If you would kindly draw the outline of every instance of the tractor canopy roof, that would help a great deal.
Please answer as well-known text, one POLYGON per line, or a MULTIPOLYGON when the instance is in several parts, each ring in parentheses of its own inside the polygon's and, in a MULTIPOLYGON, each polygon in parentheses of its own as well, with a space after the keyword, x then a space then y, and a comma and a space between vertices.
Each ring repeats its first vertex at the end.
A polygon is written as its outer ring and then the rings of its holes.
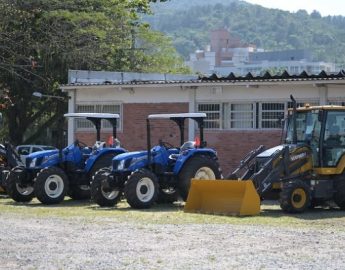
POLYGON ((174 114, 154 114, 148 115, 148 119, 168 119, 185 118, 206 118, 206 114, 204 113, 176 113, 174 114))
POLYGON ((63 115, 66 117, 81 118, 93 118, 110 119, 116 119, 120 118, 119 114, 103 113, 68 113, 63 115))

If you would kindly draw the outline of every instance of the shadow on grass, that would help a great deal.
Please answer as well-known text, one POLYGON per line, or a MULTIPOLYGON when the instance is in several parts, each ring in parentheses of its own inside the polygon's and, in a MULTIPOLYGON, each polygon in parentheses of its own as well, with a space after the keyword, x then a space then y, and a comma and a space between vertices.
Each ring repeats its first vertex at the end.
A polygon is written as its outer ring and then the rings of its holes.
POLYGON ((261 211, 260 216, 275 218, 288 217, 292 217, 297 219, 310 220, 330 219, 335 218, 341 218, 345 217, 345 211, 342 210, 338 208, 327 207, 321 208, 323 207, 317 207, 319 208, 309 209, 302 213, 297 213, 293 214, 287 213, 280 209, 281 208, 275 209, 265 209, 261 211))
POLYGON ((90 209, 97 211, 111 211, 132 212, 145 212, 149 213, 154 212, 177 212, 183 210, 183 205, 179 203, 169 204, 156 204, 151 207, 152 208, 144 209, 136 209, 132 208, 127 204, 122 202, 119 207, 118 205, 113 207, 101 207, 97 205, 93 204, 88 207, 90 209))
POLYGON ((12 200, 10 201, 5 202, 4 205, 19 206, 24 206, 29 208, 42 207, 52 208, 65 207, 83 207, 87 206, 91 204, 90 200, 81 200, 65 199, 64 201, 58 204, 45 205, 40 202, 36 200, 29 202, 17 202, 12 200))

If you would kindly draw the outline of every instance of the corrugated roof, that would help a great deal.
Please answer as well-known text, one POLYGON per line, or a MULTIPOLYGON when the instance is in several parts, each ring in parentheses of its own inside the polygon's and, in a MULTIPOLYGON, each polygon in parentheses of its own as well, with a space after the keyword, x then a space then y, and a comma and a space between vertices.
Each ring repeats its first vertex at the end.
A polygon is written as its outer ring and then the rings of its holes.
POLYGON ((109 85, 126 86, 143 85, 156 84, 154 85, 163 84, 188 84, 211 83, 217 83, 221 82, 223 83, 230 82, 228 83, 245 82, 271 82, 302 81, 306 81, 345 80, 345 70, 341 70, 337 73, 328 73, 323 71, 318 74, 309 74, 305 71, 304 71, 298 75, 291 75, 286 71, 279 75, 272 75, 268 72, 261 76, 255 76, 249 72, 246 76, 237 76, 233 73, 231 73, 227 76, 219 77, 215 74, 208 76, 202 76, 196 79, 172 80, 143 80, 119 81, 115 81, 91 82, 73 82, 66 85, 62 85, 61 87, 68 86, 94 86, 109 85))

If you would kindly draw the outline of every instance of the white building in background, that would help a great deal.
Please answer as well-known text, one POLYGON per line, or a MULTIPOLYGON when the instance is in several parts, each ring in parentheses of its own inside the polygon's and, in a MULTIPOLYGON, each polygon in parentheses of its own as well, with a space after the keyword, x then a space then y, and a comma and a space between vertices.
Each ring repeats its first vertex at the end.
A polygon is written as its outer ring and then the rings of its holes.
POLYGON ((204 50, 199 50, 194 53, 190 54, 190 60, 185 63, 196 73, 209 74, 215 73, 222 76, 226 76, 232 73, 243 76, 250 72, 254 75, 259 75, 268 70, 285 70, 292 74, 298 74, 305 71, 311 74, 317 74, 324 70, 327 72, 336 72, 336 67, 335 63, 322 62, 318 61, 314 61, 311 52, 307 50, 266 51, 259 49, 253 44, 244 44, 237 38, 231 37, 229 32, 224 29, 220 29, 211 32, 211 45, 204 50))

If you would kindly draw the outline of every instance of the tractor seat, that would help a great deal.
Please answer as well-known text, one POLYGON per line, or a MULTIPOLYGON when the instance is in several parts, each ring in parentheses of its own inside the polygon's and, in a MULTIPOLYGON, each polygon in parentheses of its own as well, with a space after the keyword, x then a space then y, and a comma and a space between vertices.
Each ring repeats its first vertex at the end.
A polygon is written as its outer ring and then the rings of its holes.
POLYGON ((178 154, 171 154, 169 157, 169 159, 173 160, 177 160, 178 157, 182 154, 183 154, 183 152, 187 151, 187 150, 196 148, 195 146, 195 142, 193 141, 188 141, 184 143, 183 144, 180 148, 180 150, 178 154))
POLYGON ((96 141, 93 147, 92 148, 93 150, 97 150, 102 149, 106 147, 106 143, 102 141, 96 141))

